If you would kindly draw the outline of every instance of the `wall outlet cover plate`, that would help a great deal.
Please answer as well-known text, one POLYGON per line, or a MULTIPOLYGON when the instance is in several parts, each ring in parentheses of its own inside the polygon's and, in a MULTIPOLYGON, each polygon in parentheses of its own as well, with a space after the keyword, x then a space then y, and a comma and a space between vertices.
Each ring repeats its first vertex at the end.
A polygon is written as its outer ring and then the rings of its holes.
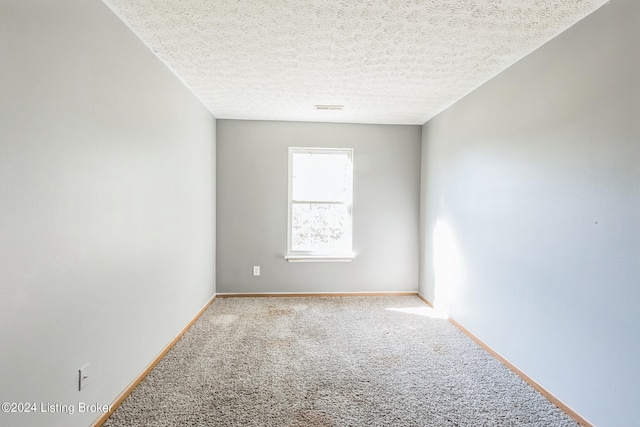
POLYGON ((79 374, 79 391, 84 389, 89 382, 90 378, 89 371, 89 365, 88 363, 81 368, 80 368, 78 372, 79 374))

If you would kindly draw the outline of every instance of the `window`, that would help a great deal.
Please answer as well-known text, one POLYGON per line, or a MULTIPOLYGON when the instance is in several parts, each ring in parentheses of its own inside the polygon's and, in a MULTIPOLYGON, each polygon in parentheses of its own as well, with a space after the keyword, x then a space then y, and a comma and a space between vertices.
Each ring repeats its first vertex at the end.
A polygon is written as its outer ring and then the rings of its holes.
POLYGON ((286 258, 290 261, 348 261, 353 258, 352 247, 352 197, 353 149, 298 148, 290 147, 289 152, 289 197, 288 248, 286 258))

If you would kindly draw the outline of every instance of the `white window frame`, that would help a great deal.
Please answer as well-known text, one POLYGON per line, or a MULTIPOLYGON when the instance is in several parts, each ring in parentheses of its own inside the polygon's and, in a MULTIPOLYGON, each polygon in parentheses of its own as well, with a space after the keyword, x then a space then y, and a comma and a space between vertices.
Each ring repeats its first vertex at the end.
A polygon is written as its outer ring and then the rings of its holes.
POLYGON ((299 147, 289 147, 288 156, 288 219, 287 242, 287 252, 284 258, 291 262, 351 262, 355 256, 352 251, 353 245, 353 148, 321 148, 299 147), (339 204, 346 204, 339 201, 331 202, 322 202, 307 200, 293 200, 293 155, 300 153, 335 154, 347 155, 351 163, 350 174, 348 177, 350 188, 349 201, 346 203, 349 215, 349 228, 347 237, 349 242, 348 247, 348 252, 334 252, 330 253, 311 251, 292 251, 292 217, 293 205, 296 203, 339 204))

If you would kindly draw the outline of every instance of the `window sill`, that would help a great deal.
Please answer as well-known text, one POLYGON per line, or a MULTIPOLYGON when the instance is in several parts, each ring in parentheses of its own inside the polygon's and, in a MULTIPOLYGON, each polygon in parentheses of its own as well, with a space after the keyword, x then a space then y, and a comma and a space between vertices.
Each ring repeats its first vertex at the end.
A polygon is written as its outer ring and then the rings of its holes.
POLYGON ((333 256, 307 255, 288 255, 284 257, 288 262, 351 262, 355 257, 355 255, 333 256))

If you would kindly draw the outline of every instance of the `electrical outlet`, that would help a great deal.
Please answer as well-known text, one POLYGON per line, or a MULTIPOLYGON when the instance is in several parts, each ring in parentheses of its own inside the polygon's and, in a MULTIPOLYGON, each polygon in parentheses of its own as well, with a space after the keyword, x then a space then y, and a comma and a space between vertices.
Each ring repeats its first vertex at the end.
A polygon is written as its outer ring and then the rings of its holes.
POLYGON ((260 266, 253 266, 253 276, 260 276, 260 266))
POLYGON ((82 367, 78 372, 79 376, 79 381, 78 383, 79 387, 79 391, 84 389, 88 383, 90 379, 89 370, 89 365, 88 363, 82 367))

